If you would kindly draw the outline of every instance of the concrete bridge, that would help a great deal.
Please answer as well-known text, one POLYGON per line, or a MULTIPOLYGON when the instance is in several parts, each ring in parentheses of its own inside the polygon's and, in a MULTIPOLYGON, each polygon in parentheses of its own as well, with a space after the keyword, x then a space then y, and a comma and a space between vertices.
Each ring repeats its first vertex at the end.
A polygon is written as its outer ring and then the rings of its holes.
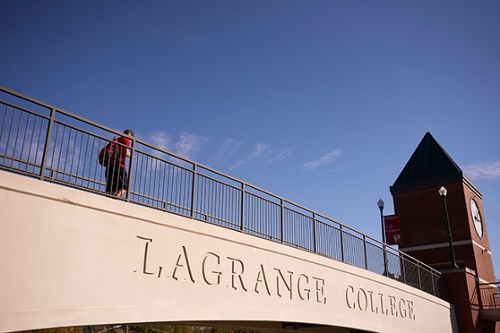
POLYGON ((133 156, 128 167, 131 176, 128 196, 122 200, 104 194, 103 173, 96 161, 98 149, 115 133, 111 129, 1 87, 0 136, 0 202, 1 208, 0 241, 0 332, 67 326, 139 323, 171 323, 204 326, 228 326, 267 331, 344 332, 454 332, 454 312, 450 305, 439 297, 439 273, 414 259, 338 222, 260 189, 135 139, 132 145, 133 156))

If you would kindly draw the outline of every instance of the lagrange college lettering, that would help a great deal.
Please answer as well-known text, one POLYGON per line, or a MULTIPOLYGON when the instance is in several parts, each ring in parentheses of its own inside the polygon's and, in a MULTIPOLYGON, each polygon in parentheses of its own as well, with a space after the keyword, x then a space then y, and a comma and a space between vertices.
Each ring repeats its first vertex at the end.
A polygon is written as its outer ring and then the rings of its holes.
POLYGON ((414 310, 412 301, 406 299, 400 298, 399 299, 394 296, 386 295, 362 288, 356 288, 350 285, 346 289, 345 297, 347 306, 351 309, 357 309, 365 313, 365 311, 385 315, 390 315, 395 317, 406 318, 411 320, 415 320, 414 310))
MULTIPOLYGON (((188 280, 192 283, 199 281, 209 286, 216 286, 225 285, 235 290, 246 292, 253 292, 257 294, 266 294, 270 296, 286 297, 292 300, 297 298, 303 301, 311 301, 327 305, 325 278, 300 273, 296 274, 291 271, 275 267, 266 267, 261 263, 257 269, 257 273, 252 276, 245 272, 245 264, 241 259, 227 256, 221 256, 213 252, 206 252, 201 260, 192 262, 186 247, 182 245, 177 254, 177 258, 174 265, 170 269, 171 274, 166 277, 175 280, 188 280), (201 276, 194 276, 192 268, 193 264, 201 268, 201 276)), ((413 301, 369 290, 348 285, 345 289, 345 304, 351 310, 401 318, 404 319, 415 320, 415 314, 413 306, 413 301)), ((162 266, 153 268, 148 266, 149 246, 153 239, 140 236, 136 237, 144 243, 143 253, 142 274, 159 278, 165 277, 162 266)))
MULTIPOLYGON (((171 269, 171 275, 166 277, 175 280, 186 278, 195 284, 200 278, 206 285, 213 286, 217 286, 225 284, 232 287, 235 290, 241 290, 245 292, 253 292, 259 294, 275 295, 279 297, 289 297, 290 301, 296 297, 303 301, 311 301, 326 305, 327 300, 325 294, 325 280, 320 277, 310 276, 302 273, 296 274, 291 271, 285 271, 279 268, 274 267, 270 268, 260 264, 257 270, 257 274, 253 277, 245 274, 245 265, 243 261, 237 258, 229 257, 224 257, 212 252, 206 252, 200 263, 196 262, 197 265, 201 265, 201 277, 195 277, 193 273, 191 261, 186 247, 182 246, 179 250, 175 264, 171 269), (228 266, 231 268, 227 271, 228 266), (226 267, 226 271, 222 268, 226 267)), ((161 266, 155 269, 148 267, 149 245, 154 239, 138 236, 136 237, 144 242, 144 255, 142 273, 146 275, 156 276, 159 278, 165 275, 161 266)))

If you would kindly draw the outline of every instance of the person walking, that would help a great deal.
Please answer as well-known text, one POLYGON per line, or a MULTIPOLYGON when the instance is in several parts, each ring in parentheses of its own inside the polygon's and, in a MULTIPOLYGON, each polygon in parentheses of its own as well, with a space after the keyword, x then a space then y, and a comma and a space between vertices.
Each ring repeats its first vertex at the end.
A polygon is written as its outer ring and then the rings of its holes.
POLYGON ((131 147, 131 139, 128 137, 134 137, 133 131, 129 129, 126 129, 123 135, 116 139, 115 147, 117 156, 115 161, 111 161, 105 165, 106 169, 106 193, 119 197, 121 197, 128 191, 128 176, 126 170, 126 159, 131 157, 131 149, 126 147, 131 147))

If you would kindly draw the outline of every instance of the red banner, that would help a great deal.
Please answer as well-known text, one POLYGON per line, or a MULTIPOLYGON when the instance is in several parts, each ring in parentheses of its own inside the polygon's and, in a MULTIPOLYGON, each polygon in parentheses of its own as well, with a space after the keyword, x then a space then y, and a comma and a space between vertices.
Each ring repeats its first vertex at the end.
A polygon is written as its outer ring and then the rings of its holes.
POLYGON ((400 225, 399 215, 389 215, 384 217, 385 231, 387 244, 392 245, 401 244, 401 240, 400 225))

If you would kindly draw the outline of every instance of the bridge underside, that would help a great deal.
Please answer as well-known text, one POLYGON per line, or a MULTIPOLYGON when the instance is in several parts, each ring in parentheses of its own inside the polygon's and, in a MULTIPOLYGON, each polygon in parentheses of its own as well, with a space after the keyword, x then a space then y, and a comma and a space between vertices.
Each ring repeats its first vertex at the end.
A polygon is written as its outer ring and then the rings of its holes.
MULTIPOLYGON (((216 327, 235 328, 258 331, 269 332, 301 332, 324 333, 349 333, 353 331, 351 328, 339 327, 315 324, 297 323, 290 322, 258 321, 217 321, 219 322, 211 321, 206 321, 200 322, 194 321, 196 322, 179 322, 175 324, 178 325, 204 327, 216 327)), ((357 332, 370 332, 368 331, 354 330, 357 332)), ((167 324, 172 325, 172 323, 160 323, 163 324, 167 324)))
POLYGON ((184 217, 9 173, 0 171, 0 201, 2 208, 0 255, 0 296, 0 332, 9 332, 54 327, 138 323, 183 323, 189 325, 222 326, 281 332, 292 331, 315 332, 452 332, 450 305, 437 297, 375 273, 334 260, 246 234, 184 217))

